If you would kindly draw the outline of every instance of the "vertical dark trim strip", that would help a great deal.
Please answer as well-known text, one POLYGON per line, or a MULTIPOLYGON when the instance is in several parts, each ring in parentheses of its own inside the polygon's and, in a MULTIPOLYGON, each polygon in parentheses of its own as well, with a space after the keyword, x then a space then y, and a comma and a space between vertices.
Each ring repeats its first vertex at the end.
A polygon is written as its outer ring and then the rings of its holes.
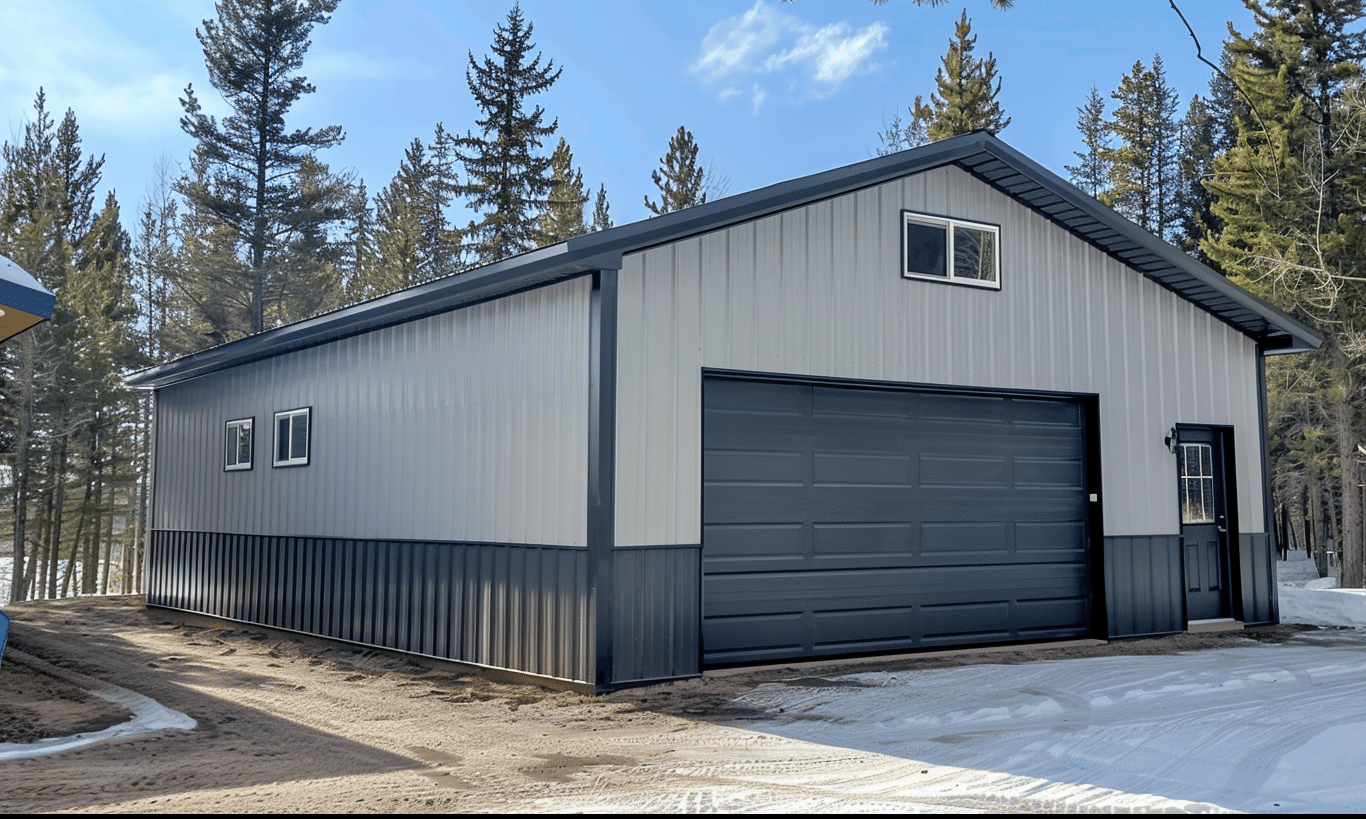
POLYGON ((1274 561, 1278 553, 1277 533, 1274 523, 1274 504, 1271 487, 1268 446, 1269 428, 1265 366, 1265 352, 1260 343, 1257 350, 1256 367, 1259 435, 1259 453, 1262 481, 1264 530, 1267 534, 1269 551, 1273 563, 1270 582, 1268 624, 1273 625, 1279 624, 1279 605, 1277 584, 1274 580, 1274 561))
POLYGON ((151 554, 152 533, 158 526, 155 518, 157 489, 157 471, 158 443, 161 437, 160 424, 159 399, 160 389, 152 391, 150 411, 152 415, 148 430, 149 437, 147 467, 148 471, 147 482, 148 491, 144 513, 144 540, 141 565, 141 587, 144 594, 148 592, 151 579, 149 568, 151 554))
POLYGON ((590 300, 590 399, 588 441, 587 576, 593 639, 594 669, 592 683, 600 690, 610 687, 612 680, 614 622, 612 617, 615 529, 616 360, 618 315, 618 270, 600 270, 593 275, 593 288, 590 300))
POLYGON ((1107 639, 1110 635, 1110 602, 1107 597, 1106 540, 1104 525, 1103 461, 1101 451, 1100 396, 1081 396, 1078 403, 1082 418, 1085 453, 1085 483, 1087 518, 1087 529, 1091 598, 1091 635, 1098 639, 1107 639))

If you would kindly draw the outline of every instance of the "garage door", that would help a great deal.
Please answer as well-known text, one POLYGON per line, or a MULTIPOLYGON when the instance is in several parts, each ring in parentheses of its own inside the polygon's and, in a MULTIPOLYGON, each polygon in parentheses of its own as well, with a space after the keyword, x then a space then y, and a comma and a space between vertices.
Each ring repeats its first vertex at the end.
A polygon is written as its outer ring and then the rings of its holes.
POLYGON ((709 376, 704 386, 703 631, 704 663, 717 664, 966 644, 1038 640, 1086 635, 1090 619, 1090 562, 1088 549, 1085 414, 1078 399, 777 382, 709 376))

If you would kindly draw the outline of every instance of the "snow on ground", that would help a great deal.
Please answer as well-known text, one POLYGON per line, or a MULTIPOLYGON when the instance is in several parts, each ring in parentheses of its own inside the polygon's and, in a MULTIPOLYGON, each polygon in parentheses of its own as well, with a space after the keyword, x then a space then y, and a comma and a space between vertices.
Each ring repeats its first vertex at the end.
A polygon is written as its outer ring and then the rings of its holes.
POLYGON ((51 755, 112 739, 134 737, 169 729, 192 730, 198 725, 195 720, 184 714, 166 707, 143 695, 115 686, 106 686, 92 690, 93 694, 123 707, 132 712, 134 716, 126 722, 103 730, 45 739, 30 743, 0 743, 0 761, 51 755))
POLYGON ((1342 626, 1366 628, 1366 589, 1338 589, 1336 577, 1317 578, 1312 562, 1300 552, 1291 552, 1289 561, 1277 562, 1282 622, 1329 626, 1342 626))
POLYGON ((1347 645, 1330 638, 1293 645, 1259 645, 1181 655, 1096 658, 1006 666, 973 666, 896 674, 861 674, 838 678, 839 687, 808 688, 790 683, 767 683, 739 700, 772 716, 766 724, 746 723, 748 728, 800 740, 972 770, 996 772, 1035 780, 1035 798, 1054 792, 1053 801, 1086 805, 1088 792, 1114 791, 1155 797, 1148 807, 1164 807, 1167 800, 1245 811, 1356 811, 1366 804, 1366 640, 1359 635, 1347 645))
MULTIPOLYGON (((1307 632, 1286 645, 1257 645, 1176 655, 1104 657, 1006 666, 983 665, 910 672, 857 674, 806 684, 801 680, 766 684, 740 697, 741 703, 767 713, 768 719, 744 727, 788 738, 963 770, 981 776, 1003 775, 1016 795, 1072 809, 1117 804, 1128 810, 1230 810, 1264 812, 1353 812, 1366 810, 1366 630, 1307 632), (1130 796, 1116 803, 1115 792, 1130 796)), ((1366 593, 1322 587, 1303 555, 1292 554, 1279 589, 1283 622, 1366 627, 1366 593)))

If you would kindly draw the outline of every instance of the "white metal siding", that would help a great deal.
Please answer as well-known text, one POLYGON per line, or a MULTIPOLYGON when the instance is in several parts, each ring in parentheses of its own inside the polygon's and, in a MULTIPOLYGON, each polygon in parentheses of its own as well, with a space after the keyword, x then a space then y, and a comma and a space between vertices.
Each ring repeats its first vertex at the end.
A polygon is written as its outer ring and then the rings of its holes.
POLYGON ((1243 532, 1262 531, 1254 343, 1249 338, 960 170, 942 168, 626 257, 621 276, 618 374, 617 545, 700 542, 701 377, 703 367, 890 381, 1099 394, 1106 535, 1142 535, 1178 531, 1174 460, 1161 440, 1175 422, 1235 426, 1240 522, 1243 532), (902 209, 1001 225, 1001 291, 900 278, 902 209))
POLYGON ((326 537, 454 540, 583 546, 586 539, 589 311, 590 279, 582 278, 239 367, 160 390, 154 529, 326 537), (271 468, 273 412, 312 406, 311 463, 301 468, 271 468), (252 470, 224 473, 224 422, 252 415, 257 422, 252 470))

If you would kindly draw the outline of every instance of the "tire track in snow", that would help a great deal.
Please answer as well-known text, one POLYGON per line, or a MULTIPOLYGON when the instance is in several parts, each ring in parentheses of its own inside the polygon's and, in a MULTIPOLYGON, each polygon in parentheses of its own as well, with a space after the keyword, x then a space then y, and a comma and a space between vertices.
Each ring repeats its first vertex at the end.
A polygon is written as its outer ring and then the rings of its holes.
POLYGON ((771 721, 748 724, 786 736, 950 765, 1065 783, 1212 802, 1239 809, 1343 810, 1366 805, 1366 768, 1342 787, 1290 782, 1315 759, 1341 756, 1334 739, 1344 724, 1366 723, 1366 709, 1351 706, 1366 701, 1366 655, 1360 635, 1329 655, 1323 646, 1253 646, 1189 655, 1102 658, 1012 666, 981 666, 918 672, 890 682, 887 675, 854 675, 866 687, 824 688, 817 694, 770 684, 740 698, 741 703, 768 711, 771 721), (1305 794, 1299 798, 1287 797, 1287 787, 1305 794))

